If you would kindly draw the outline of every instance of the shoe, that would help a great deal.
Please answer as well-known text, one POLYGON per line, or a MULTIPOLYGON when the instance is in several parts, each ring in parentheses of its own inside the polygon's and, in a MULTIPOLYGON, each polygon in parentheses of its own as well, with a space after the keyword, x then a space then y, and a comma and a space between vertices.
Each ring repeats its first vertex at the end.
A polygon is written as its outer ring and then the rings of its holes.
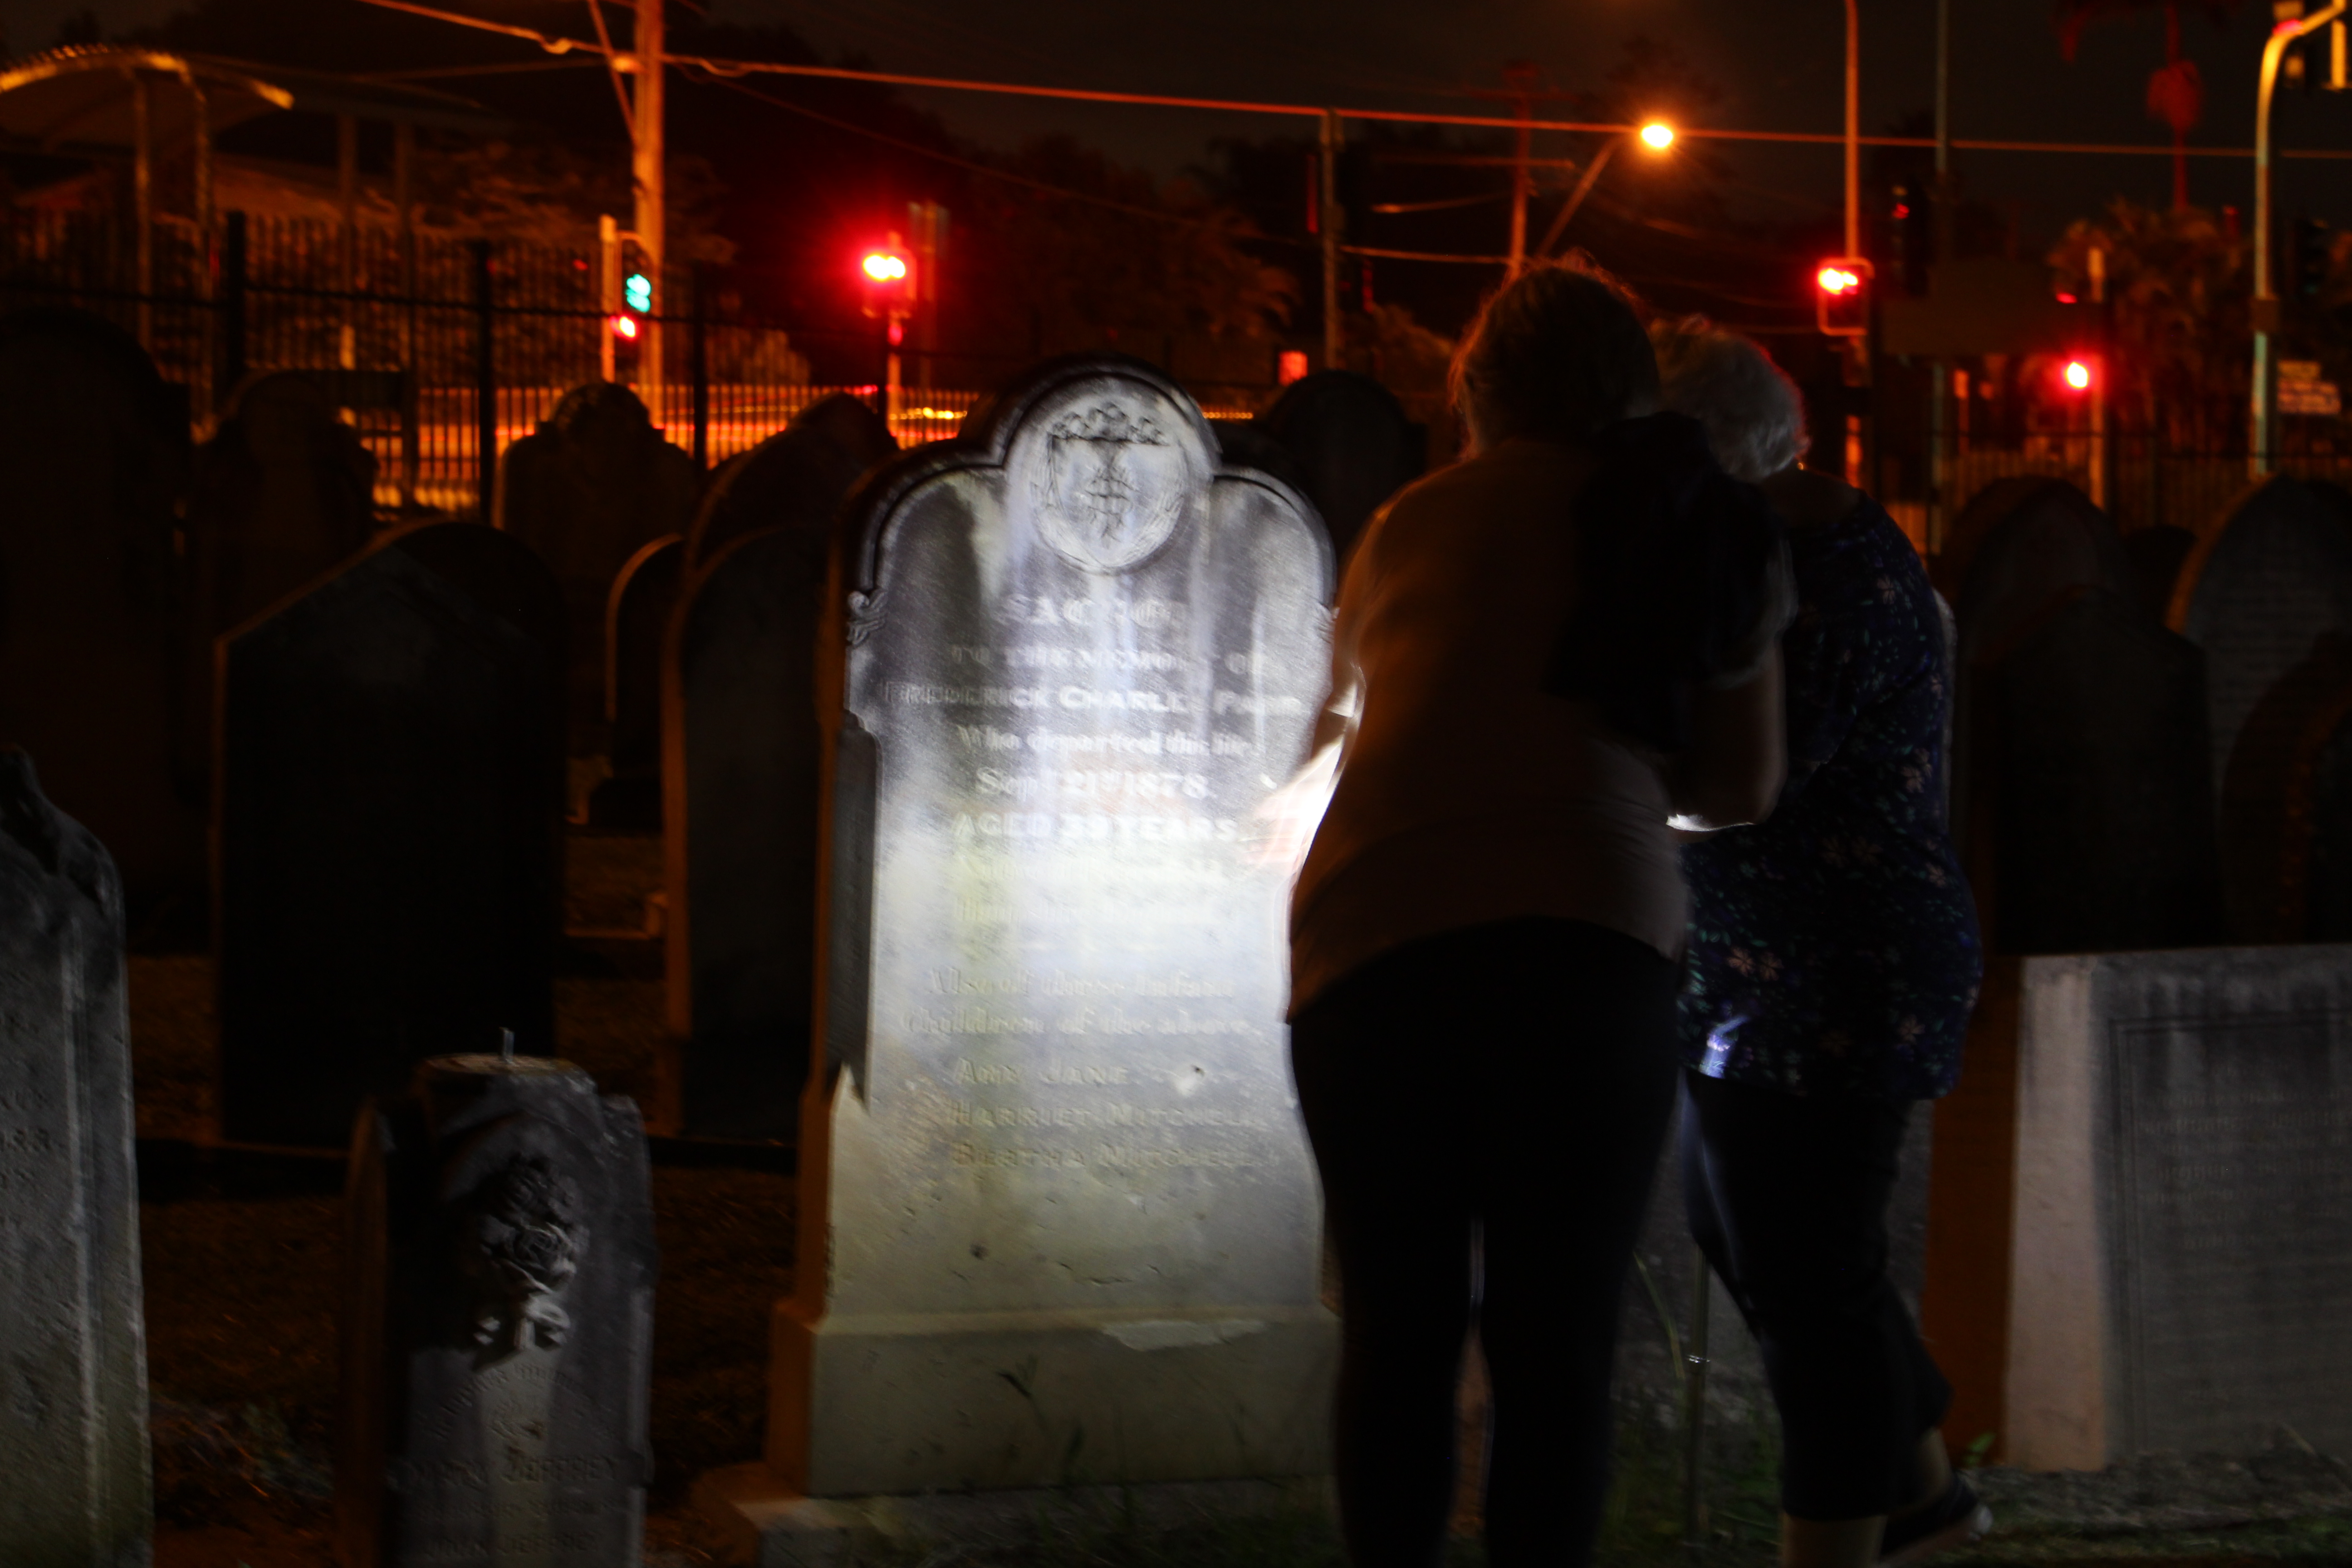
POLYGON ((1942 1552, 1974 1542, 1989 1532, 1994 1522, 1990 1510, 1963 1478, 1955 1473, 1945 1494, 1936 1504, 1897 1520, 1890 1520, 1882 1537, 1878 1568, 1905 1568, 1942 1552))

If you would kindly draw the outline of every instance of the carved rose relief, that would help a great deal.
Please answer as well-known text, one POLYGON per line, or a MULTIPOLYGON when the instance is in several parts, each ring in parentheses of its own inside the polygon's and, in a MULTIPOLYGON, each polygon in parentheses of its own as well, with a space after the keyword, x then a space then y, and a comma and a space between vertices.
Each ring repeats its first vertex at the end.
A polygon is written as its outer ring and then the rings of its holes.
POLYGON ((587 1240, 576 1184, 556 1173, 544 1156, 519 1153, 472 1194, 472 1217, 460 1232, 466 1272, 476 1282, 471 1329, 476 1344, 500 1354, 531 1345, 549 1350, 562 1345, 570 1326, 560 1295, 576 1271, 587 1240))

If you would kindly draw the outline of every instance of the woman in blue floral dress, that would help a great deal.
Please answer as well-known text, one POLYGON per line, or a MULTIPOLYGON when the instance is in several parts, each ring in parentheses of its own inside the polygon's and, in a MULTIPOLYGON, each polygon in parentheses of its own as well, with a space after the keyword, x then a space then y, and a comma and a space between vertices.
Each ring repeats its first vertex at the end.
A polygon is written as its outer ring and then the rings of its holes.
POLYGON ((1654 327, 1666 405, 1699 419, 1727 471, 1762 485, 1787 520, 1800 613, 1784 639, 1789 778, 1768 821, 1692 837, 1683 854, 1693 904, 1680 1015, 1686 1087, 1682 1163, 1693 1231, 1755 1332, 1783 1424, 1783 1564, 1809 1568, 1908 1563, 1982 1534, 1990 1517, 1948 1464, 1937 1428, 1950 1394, 1886 1273, 1885 1215, 1910 1106, 1952 1088, 1982 965, 1974 906, 1948 839, 1943 739, 1951 671, 1940 609, 1913 547, 1875 501, 1835 479, 1795 466, 1805 444, 1797 390, 1753 342, 1693 320, 1654 327))

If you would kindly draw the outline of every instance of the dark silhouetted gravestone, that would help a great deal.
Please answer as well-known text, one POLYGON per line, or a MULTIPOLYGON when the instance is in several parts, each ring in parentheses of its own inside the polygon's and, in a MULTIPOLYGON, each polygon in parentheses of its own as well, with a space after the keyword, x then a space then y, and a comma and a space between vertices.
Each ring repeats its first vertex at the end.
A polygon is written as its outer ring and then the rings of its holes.
POLYGON ((317 383, 295 372, 260 375, 240 386, 216 434, 198 451, 186 529, 206 650, 211 637, 240 624, 366 548, 374 531, 373 494, 374 460, 317 383))
POLYGON ((1992 795, 1999 770, 1982 748, 1992 734, 1992 715, 1985 709, 1990 666, 2078 594, 2095 590, 2136 603, 2137 583, 2128 556, 2110 521, 2074 486, 2043 477, 1998 480, 1971 501, 1953 528, 1948 546, 1933 565, 1939 587, 1954 605, 1957 647, 1950 775, 1954 836, 1981 908, 1990 908, 2000 851, 1992 840, 1996 823, 2006 816, 1992 795))
POLYGON ((1337 551, 1343 558, 1364 523, 1382 503, 1423 474, 1426 461, 1427 435, 1387 388, 1372 378, 1348 370, 1317 372, 1291 384, 1255 424, 1288 452, 1302 476, 1301 489, 1318 510, 1337 551))
POLYGON ((639 549, 616 577, 608 598, 605 621, 605 718, 610 729, 611 775, 599 784, 590 798, 591 826, 610 830, 656 832, 662 827, 660 766, 661 733, 661 670, 664 644, 682 583, 687 542, 673 534, 639 549))
MULTIPOLYGON (((2303 939, 2314 942, 2352 942, 2352 712, 2336 711, 2319 714, 2307 738, 2312 744, 2309 766, 2290 803, 2289 818, 2302 829, 2299 924, 2303 939)), ((2342 694, 2352 707, 2352 690, 2342 694)))
POLYGON ((698 1135, 776 1139, 794 1137, 808 1064, 815 933, 819 732, 814 697, 816 630, 824 583, 827 512, 737 538, 689 580, 671 629, 662 710, 669 900, 667 931, 671 1030, 663 1083, 663 1124, 698 1135))
POLYGON ((173 905, 191 917, 201 910, 204 868, 200 721, 186 713, 173 554, 174 503, 186 479, 187 409, 135 342, 110 322, 75 310, 32 309, 0 318, 0 743, 21 745, 38 758, 48 796, 105 845, 121 872, 134 926, 173 905))
POLYGON ((253 376, 239 387, 215 435, 197 451, 186 519, 186 552, 191 579, 182 679, 188 748, 208 764, 215 717, 214 640, 367 548, 375 531, 373 491, 375 461, 317 382, 298 373, 283 372, 253 376))
POLYGON ((116 871, 98 840, 44 800, 25 752, 0 749, 0 1561, 33 1568, 147 1568, 152 1508, 131 1084, 123 952, 123 906, 116 871))
POLYGON ((533 435, 513 443, 499 462, 499 524, 538 552, 561 584, 570 635, 566 682, 570 754, 602 754, 606 743, 604 717, 604 611, 611 584, 622 567, 640 547, 667 534, 685 532, 694 511, 700 479, 692 459, 653 426, 643 404, 625 386, 597 382, 572 390, 533 435))
POLYGON ((492 1042, 509 1026, 533 1055, 550 1050, 562 778, 559 669, 546 645, 466 591, 467 579, 528 607, 552 591, 529 592, 530 559, 518 543, 479 525, 447 525, 391 539, 313 590, 222 642, 222 751, 216 802, 217 975, 225 1131, 235 1139, 283 1144, 341 1144, 364 1096, 397 1091, 422 1058, 492 1042), (420 544, 458 577, 425 566, 407 544, 420 544))
POLYGON ((998 395, 960 437, 910 453, 864 488, 826 640, 831 805, 823 1037, 828 1075, 804 1121, 801 1289, 778 1317, 768 1456, 782 1485, 812 1496, 1054 1484, 1083 1447, 1089 1476, 1109 1482, 1320 1472, 1337 1325, 1319 1300, 1319 1209, 1284 1047, 1286 875, 1252 849, 1254 813, 1299 762, 1326 688, 1332 551, 1303 500, 1265 477, 1220 469, 1214 437, 1185 393, 1139 362, 1102 356, 1048 363, 998 395))
POLYGON ((636 1106, 623 1097, 599 1098, 590 1076, 565 1061, 472 1053, 425 1062, 409 1094, 370 1102, 360 1115, 352 1144, 337 1505, 341 1562, 357 1568, 635 1568, 644 1552, 645 1489, 653 1470, 647 1426, 656 1258, 645 1137, 636 1106))
POLYGON ((709 563, 729 543, 752 531, 786 524, 789 520, 820 520, 828 525, 848 492, 866 471, 896 453, 898 447, 881 416, 864 401, 838 393, 803 408, 784 429, 719 468, 697 513, 689 537, 688 565, 697 570, 709 563))
POLYGON ((2217 538, 2189 563, 2175 597, 2176 627, 2207 653, 2210 768, 2218 790, 2222 786, 2242 731, 2274 682, 2308 659, 2324 634, 2352 630, 2352 528, 2318 492, 2291 477, 2273 478, 2241 501, 2217 538))
POLYGON ((2168 616, 2174 593, 2181 571, 2194 549, 2197 536, 2189 530, 2168 524, 2137 530, 2124 536, 2125 551, 2131 563, 2143 601, 2158 617, 2168 616))
POLYGON ((2248 942, 2311 941, 2309 912, 2314 857, 2331 832, 2342 832, 2336 819, 2348 805, 2324 768, 2325 756, 2352 704, 2352 633, 2329 633, 2320 638, 2308 658, 2275 680, 2243 723, 2223 782, 2220 816, 2221 866, 2231 938, 2248 942))
POLYGON ((1988 791, 1991 854, 1970 867, 1990 946, 2009 952, 2083 952, 2200 945, 2220 940, 2222 926, 2210 793, 2204 771, 2202 657, 2193 646, 2163 627, 2140 600, 2085 589, 2003 647, 1980 649, 1994 661, 1978 671, 1978 785, 1988 791))

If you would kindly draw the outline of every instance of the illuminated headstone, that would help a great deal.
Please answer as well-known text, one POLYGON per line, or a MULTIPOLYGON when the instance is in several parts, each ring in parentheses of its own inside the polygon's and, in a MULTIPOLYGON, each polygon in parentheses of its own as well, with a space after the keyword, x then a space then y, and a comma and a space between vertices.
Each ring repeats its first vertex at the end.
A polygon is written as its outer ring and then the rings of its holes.
POLYGON ((1219 470, 1214 440, 1190 398, 1157 373, 1129 360, 1055 361, 1000 395, 966 437, 909 455, 879 481, 839 564, 828 650, 834 750, 821 1029, 827 1068, 803 1122, 800 1289, 778 1318, 768 1459, 780 1480, 809 1496, 1315 1472, 1323 1468, 1337 1322, 1318 1300, 1319 1199, 1287 1072, 1285 1014, 1287 868, 1255 846, 1257 809, 1301 760, 1327 681, 1331 554, 1318 521, 1295 493, 1252 473, 1219 470))
POLYGON ((0 1561, 69 1568, 142 1568, 148 1562, 152 1512, 131 1077, 122 950, 123 902, 115 868, 94 837, 44 800, 26 753, 0 749, 0 1342, 8 1372, 0 1407, 0 1561))

